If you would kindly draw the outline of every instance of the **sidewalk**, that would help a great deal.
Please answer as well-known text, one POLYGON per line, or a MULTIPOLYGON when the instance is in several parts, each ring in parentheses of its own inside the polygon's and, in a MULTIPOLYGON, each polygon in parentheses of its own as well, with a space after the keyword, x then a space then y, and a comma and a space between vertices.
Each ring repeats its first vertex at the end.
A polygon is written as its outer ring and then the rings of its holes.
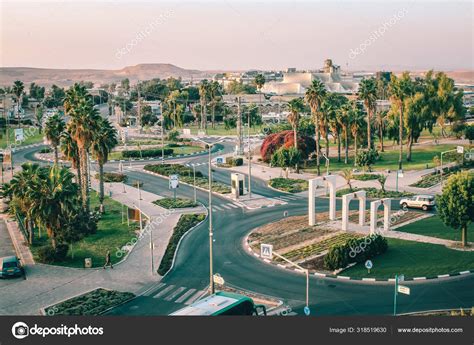
MULTIPOLYGON (((167 246, 173 230, 182 214, 190 212, 197 213, 205 211, 202 207, 191 209, 177 210, 171 213, 167 210, 151 203, 151 202, 162 197, 152 193, 141 191, 142 196, 141 205, 142 210, 150 219, 150 226, 144 229, 143 236, 139 238, 133 249, 128 255, 125 261, 115 265, 113 269, 81 269, 39 264, 26 266, 27 280, 17 280, 7 285, 0 281, 0 287, 2 291, 2 298, 0 298, 0 315, 36 315, 40 313, 40 309, 94 289, 100 287, 139 294, 147 289, 153 284, 160 281, 161 277, 156 272, 167 246), (150 239, 154 246, 153 260, 151 256, 150 239), (159 222, 153 222, 159 218, 159 222), (154 268, 152 272, 152 260, 154 268)), ((112 198, 131 207, 138 206, 138 190, 130 186, 125 186, 127 193, 123 193, 122 183, 106 184, 106 193, 112 192, 112 198)), ((92 187, 97 188, 99 183, 92 180, 92 187)))

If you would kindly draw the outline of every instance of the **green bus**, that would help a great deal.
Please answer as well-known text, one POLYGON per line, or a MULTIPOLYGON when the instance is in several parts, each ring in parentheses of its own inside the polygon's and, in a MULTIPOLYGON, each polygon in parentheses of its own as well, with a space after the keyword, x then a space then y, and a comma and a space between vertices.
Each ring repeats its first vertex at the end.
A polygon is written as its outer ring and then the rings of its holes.
POLYGON ((171 314, 171 316, 209 316, 232 315, 266 315, 266 309, 264 305, 256 305, 251 298, 239 294, 227 292, 218 292, 214 294, 198 301, 171 314))

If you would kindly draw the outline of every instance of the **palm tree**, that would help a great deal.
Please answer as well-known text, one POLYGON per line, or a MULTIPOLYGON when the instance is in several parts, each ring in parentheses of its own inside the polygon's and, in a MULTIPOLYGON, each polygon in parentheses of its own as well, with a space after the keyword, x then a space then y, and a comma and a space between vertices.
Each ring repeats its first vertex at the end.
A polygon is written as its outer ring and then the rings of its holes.
POLYGON ((211 112, 211 118, 212 128, 215 128, 215 110, 218 103, 221 97, 222 92, 221 87, 221 85, 216 81, 211 81, 209 85, 209 93, 211 112))
POLYGON ((58 147, 61 140, 61 136, 65 129, 66 125, 64 121, 60 115, 57 113, 48 118, 45 128, 45 133, 46 137, 50 142, 53 147, 55 156, 54 160, 55 164, 58 164, 59 157, 58 152, 58 147))
POLYGON ((387 179, 387 175, 381 174, 379 174, 377 178, 377 181, 380 183, 382 192, 385 193, 385 184, 387 179))
MULTIPOLYGON (((304 106, 303 102, 301 98, 295 98, 288 102, 288 106, 290 114, 288 116, 288 122, 292 125, 294 136, 294 146, 297 151, 298 151, 298 130, 300 119, 300 113, 304 110, 304 106)), ((296 170, 297 174, 299 172, 298 163, 296 163, 296 170)))
POLYGON ((372 114, 376 109, 377 91, 377 87, 376 82, 374 78, 369 78, 367 79, 363 79, 359 85, 358 98, 363 101, 367 114, 367 133, 368 149, 372 149, 371 132, 371 118, 372 114))
POLYGON ((311 84, 306 91, 305 96, 305 101, 310 107, 312 115, 313 122, 315 126, 316 155, 316 160, 318 177, 320 174, 320 150, 319 139, 320 135, 319 130, 319 115, 322 103, 326 96, 327 92, 324 84, 320 80, 316 79, 311 84))
POLYGON ((344 137, 344 149, 345 147, 344 162, 346 164, 348 164, 348 158, 349 142, 348 138, 349 134, 349 127, 351 119, 352 112, 352 108, 350 104, 346 103, 340 107, 337 112, 337 120, 341 129, 342 133, 344 137))
POLYGON ((63 131, 60 142, 60 148, 62 153, 67 160, 71 161, 73 168, 77 170, 77 174, 76 181, 82 191, 81 184, 81 176, 80 161, 78 149, 77 144, 72 138, 68 131, 63 131))
POLYGON ((81 94, 76 98, 75 98, 77 94, 75 89, 80 89, 79 84, 75 84, 72 92, 67 92, 66 94, 65 109, 68 104, 68 114, 70 117, 70 121, 68 124, 68 130, 72 138, 77 144, 81 172, 80 176, 81 180, 81 193, 84 210, 89 211, 89 183, 88 160, 89 149, 93 140, 95 134, 98 130, 98 125, 100 122, 100 116, 97 109, 93 105, 91 98, 87 95, 85 96, 81 94))
POLYGON ((44 115, 43 106, 42 104, 39 104, 34 107, 35 112, 35 119, 38 127, 38 131, 40 135, 41 134, 43 129, 43 119, 44 115))
POLYGON ((350 123, 350 128, 352 135, 354 139, 354 164, 355 166, 356 159, 358 152, 358 138, 361 130, 365 124, 364 121, 365 123, 364 115, 360 108, 357 106, 357 102, 353 101, 351 103, 352 109, 350 123))
POLYGON ((403 148, 403 135, 404 103, 406 98, 412 94, 413 88, 413 84, 410 77, 408 72, 404 72, 400 78, 392 74, 391 79, 389 86, 390 97, 392 101, 397 107, 399 111, 399 169, 402 170, 403 148))
POLYGON ((209 95, 209 83, 207 80, 203 80, 199 85, 200 104, 201 106, 201 129, 207 130, 207 120, 206 107, 209 95))
POLYGON ((348 187, 349 187, 350 191, 354 190, 352 189, 351 180, 352 180, 354 176, 353 175, 353 171, 350 169, 343 169, 340 176, 344 178, 348 187))
POLYGON ((259 97, 260 99, 260 103, 262 103, 262 95, 261 90, 266 82, 264 75, 259 73, 255 76, 255 80, 254 81, 256 86, 259 91, 260 95, 259 97))
POLYGON ((107 119, 101 119, 99 125, 98 129, 94 136, 91 148, 94 155, 96 156, 99 167, 99 190, 100 212, 104 213, 104 207, 103 203, 104 199, 104 165, 108 160, 108 155, 112 150, 118 143, 116 130, 107 119))
POLYGON ((20 118, 19 113, 21 105, 23 92, 24 92, 24 84, 22 81, 18 80, 16 80, 13 85, 12 90, 16 97, 17 107, 17 112, 18 124, 18 128, 20 125, 20 118))
POLYGON ((45 228, 50 239, 52 247, 56 249, 56 239, 59 233, 65 224, 63 221, 67 214, 74 210, 77 204, 77 198, 78 186, 73 181, 73 175, 68 169, 55 165, 49 169, 48 174, 41 179, 33 180, 32 186, 29 192, 29 196, 32 200, 31 212, 38 225, 45 228))
POLYGON ((38 178, 41 173, 41 167, 37 164, 26 163, 22 165, 22 170, 14 175, 14 176, 10 182, 5 184, 3 188, 3 195, 10 200, 9 206, 11 210, 15 215, 20 216, 20 215, 25 217, 24 222, 24 226, 30 236, 28 240, 31 245, 34 240, 34 233, 32 224, 33 218, 31 213, 33 200, 31 198, 29 194, 30 190, 32 187, 32 182, 38 178))

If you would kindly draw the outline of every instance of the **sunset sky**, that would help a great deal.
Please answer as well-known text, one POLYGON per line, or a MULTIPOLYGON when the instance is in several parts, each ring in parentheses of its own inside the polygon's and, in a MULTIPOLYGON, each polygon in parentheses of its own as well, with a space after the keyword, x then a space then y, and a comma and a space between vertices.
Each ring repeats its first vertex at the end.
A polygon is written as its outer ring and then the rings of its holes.
POLYGON ((1 19, 0 66, 13 66, 63 68, 97 68, 116 69, 140 63, 171 63, 184 68, 205 69, 280 69, 288 67, 307 68, 320 68, 324 59, 329 58, 346 69, 473 69, 473 2, 437 1, 394 2, 380 1, 363 2, 347 1, 262 1, 258 2, 246 1, 150 1, 146 2, 126 1, 5 1, 1 0, 1 19))

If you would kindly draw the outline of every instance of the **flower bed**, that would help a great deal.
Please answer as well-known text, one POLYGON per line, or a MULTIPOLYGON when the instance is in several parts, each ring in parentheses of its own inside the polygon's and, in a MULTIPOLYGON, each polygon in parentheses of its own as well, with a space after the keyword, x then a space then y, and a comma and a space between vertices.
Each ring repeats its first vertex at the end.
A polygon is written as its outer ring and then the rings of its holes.
POLYGON ((308 181, 306 180, 301 179, 281 178, 274 178, 269 181, 269 185, 273 188, 283 191, 294 193, 302 192, 303 191, 308 190, 308 181))
POLYGON ((194 207, 198 206, 198 203, 195 203, 193 200, 185 198, 164 198, 154 201, 153 203, 157 205, 167 209, 182 208, 194 207))

